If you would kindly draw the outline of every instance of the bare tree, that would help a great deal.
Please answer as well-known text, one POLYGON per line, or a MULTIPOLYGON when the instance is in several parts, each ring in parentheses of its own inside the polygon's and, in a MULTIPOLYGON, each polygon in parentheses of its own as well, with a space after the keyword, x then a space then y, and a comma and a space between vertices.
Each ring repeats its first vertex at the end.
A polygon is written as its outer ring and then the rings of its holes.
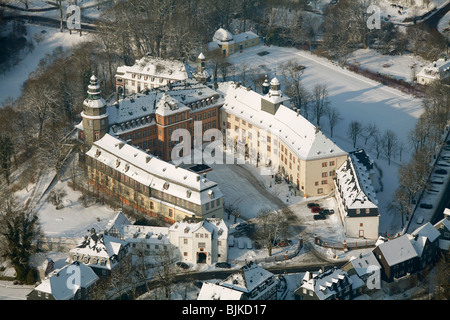
POLYGON ((267 248, 269 257, 270 255, 271 257, 273 248, 276 243, 277 239, 285 233, 288 226, 288 221, 285 215, 282 211, 278 211, 274 212, 269 209, 263 209, 258 212, 257 218, 256 231, 257 237, 263 244, 267 248))
POLYGON ((398 139, 397 134, 393 131, 389 129, 387 129, 384 133, 382 137, 382 142, 384 155, 388 158, 388 163, 390 166, 392 155, 396 152, 398 145, 398 139))
POLYGON ((367 145, 368 141, 376 135, 379 131, 377 125, 374 123, 369 123, 365 125, 364 125, 362 129, 361 135, 363 136, 364 140, 364 144, 367 145))
POLYGON ((353 120, 349 125, 347 132, 347 134, 351 139, 353 143, 353 148, 357 147, 356 146, 357 140, 360 135, 362 132, 362 126, 360 122, 355 120, 353 120))
POLYGON ((333 136, 333 132, 334 128, 339 121, 342 120, 342 116, 341 118, 339 111, 335 108, 331 107, 327 110, 328 119, 330 127, 330 134, 332 138, 333 136))
POLYGON ((317 126, 320 127, 320 120, 325 113, 328 108, 330 103, 328 99, 328 90, 326 86, 326 85, 319 84, 314 87, 313 92, 313 101, 312 106, 317 126))

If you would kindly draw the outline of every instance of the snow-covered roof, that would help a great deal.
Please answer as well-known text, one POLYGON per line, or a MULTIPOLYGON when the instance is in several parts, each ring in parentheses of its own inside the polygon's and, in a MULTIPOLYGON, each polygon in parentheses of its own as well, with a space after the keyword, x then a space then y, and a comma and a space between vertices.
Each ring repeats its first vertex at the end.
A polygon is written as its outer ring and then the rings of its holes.
POLYGON ((372 252, 366 253, 368 254, 357 256, 359 257, 352 257, 350 260, 351 263, 356 272, 359 277, 363 277, 371 273, 374 269, 373 270, 374 267, 378 268, 382 268, 372 252))
POLYGON ((348 285, 352 285, 353 281, 349 278, 348 274, 344 270, 334 267, 324 272, 320 272, 316 274, 309 274, 308 278, 304 278, 302 282, 301 288, 314 291, 320 300, 324 300, 335 294, 341 290, 348 285))
POLYGON ((259 36, 253 32, 251 31, 247 31, 245 32, 234 35, 234 40, 237 44, 238 43, 250 40, 259 38, 259 36))
POLYGON ((145 243, 160 244, 169 244, 168 233, 169 228, 165 227, 148 226, 134 225, 128 225, 124 227, 124 239, 128 242, 132 243, 135 242, 140 242, 145 241, 145 243))
POLYGON ((106 227, 106 231, 109 233, 111 229, 115 229, 122 235, 123 235, 123 231, 125 226, 130 225, 131 223, 128 219, 122 212, 118 212, 114 218, 110 220, 110 221, 106 227))
POLYGON ((57 300, 68 300, 74 297, 79 288, 86 288, 90 286, 99 279, 99 278, 91 268, 81 263, 75 262, 73 264, 67 265, 60 269, 51 272, 34 290, 50 294, 57 300), (68 269, 74 267, 79 268, 80 282, 72 286, 68 286, 68 283, 72 283, 71 278, 74 274, 73 270, 68 269))
POLYGON ((222 197, 222 194, 216 182, 214 182, 198 174, 164 161, 156 157, 145 152, 140 149, 110 135, 106 134, 99 140, 95 141, 93 147, 85 154, 88 156, 128 176, 134 180, 156 191, 160 191, 195 204, 201 205, 222 197))
POLYGON ((221 101, 217 92, 207 86, 192 79, 189 79, 185 81, 173 84, 169 87, 163 86, 147 92, 147 94, 141 93, 137 93, 126 97, 108 106, 107 112, 109 117, 109 122, 111 126, 110 134, 113 135, 126 132, 128 130, 135 130, 137 126, 150 126, 155 124, 154 118, 154 114, 167 115, 174 112, 180 112, 187 109, 184 108, 196 109, 198 103, 205 101, 210 101, 209 105, 202 107, 202 110, 217 106, 221 101), (170 110, 170 105, 166 105, 169 100, 172 104, 176 104, 178 109, 170 110))
POLYGON ((181 61, 150 56, 145 56, 139 60, 136 60, 134 66, 118 66, 116 76, 118 75, 123 78, 129 79, 133 79, 131 75, 135 74, 147 76, 153 76, 172 80, 179 81, 187 79, 188 75, 185 64, 181 61))
POLYGON ((369 176, 370 173, 364 164, 360 163, 355 156, 350 154, 345 162, 336 171, 336 183, 338 187, 338 190, 348 209, 377 208, 378 201, 376 197, 376 194, 369 176))
POLYGON ((229 31, 223 28, 220 28, 214 33, 213 40, 214 41, 221 43, 219 42, 229 42, 233 41, 233 34, 229 31))
POLYGON ((207 282, 204 282, 198 296, 197 300, 241 300, 242 296, 243 296, 243 292, 239 291, 219 285, 207 282))
POLYGON ((216 219, 210 218, 198 222, 189 220, 189 219, 176 222, 169 228, 169 232, 177 232, 180 237, 190 237, 197 231, 202 228, 206 229, 212 236, 210 237, 213 239, 227 239, 228 235, 228 229, 223 219, 216 219))
POLYGON ((91 234, 84 239, 81 243, 74 248, 70 250, 71 253, 80 255, 89 256, 99 257, 103 258, 108 259, 119 254, 121 248, 127 246, 127 242, 115 237, 106 234, 96 233, 95 230, 91 230, 91 234))
POLYGON ((162 116, 166 116, 181 112, 190 110, 190 108, 189 108, 181 103, 180 103, 174 98, 163 92, 161 97, 156 104, 156 111, 155 113, 160 115, 162 116))
POLYGON ((234 273, 228 277, 220 283, 222 286, 226 287, 246 293, 250 293, 256 288, 263 283, 273 277, 272 273, 257 265, 258 264, 249 263, 241 268, 239 271, 234 273))
POLYGON ((418 257, 418 255, 409 238, 407 234, 402 236, 388 241, 379 245, 378 247, 387 261, 388 265, 392 266, 405 261, 418 257))
POLYGON ((433 242, 437 240, 440 236, 440 234, 438 230, 429 222, 414 230, 411 234, 413 236, 421 236, 425 237, 431 242, 433 242))
POLYGON ((450 76, 450 59, 445 59, 441 58, 433 62, 429 65, 423 68, 417 75, 417 77, 424 77, 432 79, 442 79, 446 78, 450 76))
POLYGON ((253 125, 270 132, 272 136, 276 136, 288 146, 292 153, 303 160, 311 160, 346 155, 347 153, 340 148, 305 118, 291 109, 281 104, 274 115, 264 111, 261 108, 261 100, 264 96, 243 86, 239 86, 232 82, 224 82, 218 84, 218 91, 224 95, 224 103, 222 108, 228 113, 232 114, 244 120, 253 125))

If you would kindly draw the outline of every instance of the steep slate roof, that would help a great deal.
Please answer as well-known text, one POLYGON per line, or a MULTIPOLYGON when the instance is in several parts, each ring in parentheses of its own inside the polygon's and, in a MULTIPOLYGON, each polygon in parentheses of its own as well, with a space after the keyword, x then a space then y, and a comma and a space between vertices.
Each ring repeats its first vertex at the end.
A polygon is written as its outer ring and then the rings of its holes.
POLYGON ((320 300, 324 300, 337 293, 344 287, 353 283, 346 272, 344 270, 334 267, 326 271, 316 274, 309 274, 303 278, 301 288, 303 288, 314 291, 320 300))

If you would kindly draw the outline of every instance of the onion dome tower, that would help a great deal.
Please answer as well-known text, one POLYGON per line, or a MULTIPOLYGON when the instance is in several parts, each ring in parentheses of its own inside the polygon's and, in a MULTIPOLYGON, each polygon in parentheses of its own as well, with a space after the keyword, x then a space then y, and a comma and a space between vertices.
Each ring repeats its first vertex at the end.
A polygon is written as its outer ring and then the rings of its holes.
POLYGON ((84 135, 84 143, 87 148, 91 147, 94 141, 98 140, 104 136, 108 131, 109 126, 108 115, 106 109, 106 101, 100 96, 101 92, 97 77, 93 75, 91 76, 87 92, 88 96, 84 101, 83 106, 83 112, 81 113, 84 135))

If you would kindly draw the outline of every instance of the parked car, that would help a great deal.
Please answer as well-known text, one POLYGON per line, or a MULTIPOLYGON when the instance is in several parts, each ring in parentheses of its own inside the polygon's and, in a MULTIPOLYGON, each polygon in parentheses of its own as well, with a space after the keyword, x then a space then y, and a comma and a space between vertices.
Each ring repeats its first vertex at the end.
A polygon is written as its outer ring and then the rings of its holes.
POLYGON ((175 264, 179 267, 183 269, 189 269, 189 265, 183 262, 178 262, 175 264))
POLYGON ((441 175, 446 175, 447 173, 447 171, 443 169, 439 169, 435 170, 435 173, 441 175))
POLYGON ((444 183, 444 179, 442 177, 436 176, 432 176, 430 181, 432 182, 430 183, 437 184, 442 184, 444 183))
POLYGON ((446 167, 450 167, 450 163, 443 161, 438 161, 437 164, 439 166, 446 167))
POLYGON ((334 210, 332 209, 325 209, 321 211, 318 213, 325 215, 329 215, 334 214, 334 210))
POLYGON ((324 210, 323 208, 319 207, 313 207, 312 209, 311 207, 311 212, 316 213, 318 213, 324 210))
POLYGON ((423 217, 419 217, 416 221, 417 224, 422 224, 424 220, 424 218, 423 217))
POLYGON ((317 203, 309 203, 308 202, 307 207, 311 209, 311 208, 315 207, 319 207, 320 205, 317 203))
POLYGON ((313 216, 314 220, 324 220, 326 219, 326 215, 318 214, 317 214, 313 216))
POLYGON ((231 264, 230 264, 226 262, 217 262, 215 265, 216 267, 221 268, 231 268, 231 264))
POLYGON ((288 246, 292 244, 292 241, 287 239, 283 239, 285 240, 281 240, 278 242, 278 246, 283 247, 284 247, 288 246))
POLYGON ((420 206, 420 208, 431 209, 433 208, 433 205, 431 204, 426 203, 422 203, 418 206, 420 206))

